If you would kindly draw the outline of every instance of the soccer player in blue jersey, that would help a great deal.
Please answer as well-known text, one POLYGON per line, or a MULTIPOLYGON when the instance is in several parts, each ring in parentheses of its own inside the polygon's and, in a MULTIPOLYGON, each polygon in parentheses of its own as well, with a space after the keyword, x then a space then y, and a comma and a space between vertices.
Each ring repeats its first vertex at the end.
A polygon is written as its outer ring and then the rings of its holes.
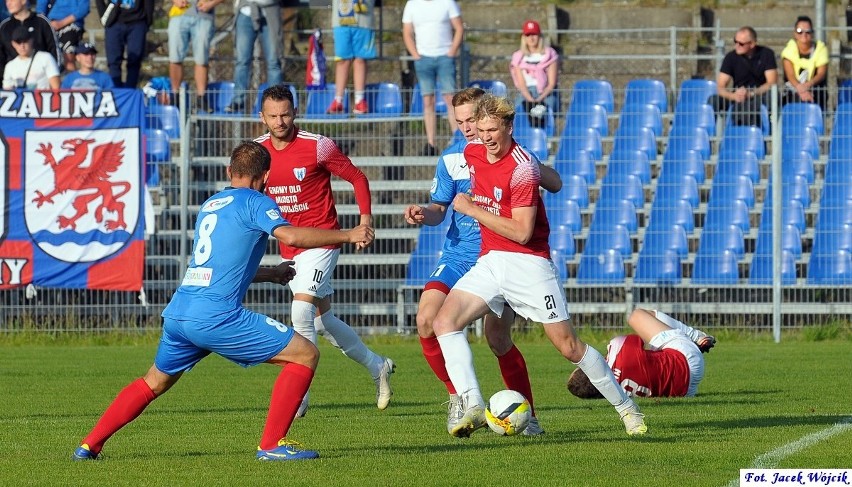
MULTIPOLYGON (((416 320, 424 357, 435 374, 445 385, 449 394, 447 429, 451 432, 463 414, 458 396, 445 367, 444 357, 432 326, 432 322, 453 285, 475 264, 480 252, 481 242, 479 224, 475 219, 457 212, 453 212, 442 254, 421 295, 416 320)), ((478 137, 473 114, 476 103, 485 92, 478 88, 466 88, 456 93, 452 100, 457 124, 464 137, 447 148, 440 157, 431 189, 431 202, 429 206, 409 205, 403 214, 408 224, 436 226, 444 220, 448 209, 456 194, 470 194, 470 176, 463 152, 468 143, 478 137)), ((485 320, 485 334, 490 347, 497 358, 506 387, 521 393, 529 400, 534 416, 523 434, 534 435, 544 433, 535 415, 532 391, 524 358, 511 339, 510 328, 516 315, 508 308, 500 318, 490 313, 485 320)), ((560 191, 562 183, 559 174, 548 166, 541 166, 542 179, 541 186, 551 192, 560 191)))
POLYGON ((317 348, 291 328, 269 317, 244 309, 240 303, 252 279, 285 283, 294 276, 292 268, 256 272, 267 245, 269 235, 290 246, 311 247, 349 243, 367 245, 374 239, 374 230, 364 224, 347 231, 292 227, 282 216, 275 202, 262 193, 269 174, 271 159, 269 152, 257 142, 243 142, 233 150, 228 170, 231 186, 214 195, 203 204, 197 219, 192 256, 183 281, 163 313, 163 331, 154 364, 143 377, 132 382, 122 390, 71 457, 76 460, 96 460, 106 441, 122 427, 140 415, 152 401, 167 391, 198 362, 212 352, 245 367, 266 362, 283 367, 273 388, 266 422, 257 452, 257 459, 274 461, 318 458, 319 454, 285 438, 302 399, 310 385, 320 356, 317 348))

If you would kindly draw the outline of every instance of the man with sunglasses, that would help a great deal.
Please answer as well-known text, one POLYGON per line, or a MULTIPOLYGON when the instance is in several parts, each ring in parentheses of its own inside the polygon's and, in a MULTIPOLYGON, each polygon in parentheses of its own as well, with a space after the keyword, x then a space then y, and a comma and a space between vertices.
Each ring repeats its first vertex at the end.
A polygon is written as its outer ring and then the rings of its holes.
POLYGON ((796 20, 794 28, 794 36, 787 44, 781 54, 782 63, 787 87, 784 93, 783 103, 797 102, 818 103, 824 112, 826 108, 827 96, 827 81, 829 57, 828 49, 825 43, 814 39, 814 33, 811 19, 807 16, 799 16, 796 20))
POLYGON ((769 93, 772 87, 777 81, 777 66, 773 50, 757 44, 757 35, 752 27, 744 26, 737 30, 734 37, 734 49, 724 57, 717 79, 717 95, 712 96, 709 101, 714 107, 718 115, 723 114, 732 106, 733 124, 761 126, 760 108, 761 104, 769 108, 769 93))

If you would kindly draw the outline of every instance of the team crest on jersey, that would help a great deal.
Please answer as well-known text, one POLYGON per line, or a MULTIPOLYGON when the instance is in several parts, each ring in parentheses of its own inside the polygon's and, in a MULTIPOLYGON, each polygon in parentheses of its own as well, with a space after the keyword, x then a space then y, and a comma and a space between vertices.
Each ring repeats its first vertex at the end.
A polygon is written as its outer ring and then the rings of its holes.
POLYGON ((128 243, 137 225, 140 215, 141 191, 139 149, 140 140, 138 127, 121 129, 95 130, 90 132, 29 130, 24 135, 22 154, 24 161, 25 217, 28 231, 41 250, 58 260, 70 262, 94 262, 116 253, 128 243))
POLYGON ((305 167, 301 167, 299 168, 294 168, 293 171, 294 175, 298 181, 303 181, 306 175, 306 169, 305 167))
POLYGON ((494 187, 493 189, 493 193, 495 201, 500 201, 502 198, 503 191, 502 189, 498 187, 494 187))

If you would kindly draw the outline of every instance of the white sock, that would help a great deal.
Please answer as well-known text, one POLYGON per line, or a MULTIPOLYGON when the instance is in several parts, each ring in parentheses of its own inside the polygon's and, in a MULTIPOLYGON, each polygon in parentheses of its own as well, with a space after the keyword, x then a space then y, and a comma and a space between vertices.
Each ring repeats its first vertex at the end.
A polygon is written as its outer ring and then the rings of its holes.
POLYGON ((617 382, 610 368, 600 353, 592 347, 588 345, 586 351, 582 359, 574 364, 582 369, 596 389, 611 403, 620 414, 635 407, 634 403, 629 397, 621 386, 617 382))
POLYGON ((365 91, 354 91, 354 101, 356 104, 363 100, 365 95, 365 91))
POLYGON ((291 319, 293 327, 295 331, 315 344, 317 343, 317 334, 314 325, 314 319, 316 315, 316 307, 312 304, 308 302, 297 300, 293 300, 291 304, 291 319))
POLYGON ((693 342, 697 342, 698 340, 707 336, 706 333, 691 327, 658 310, 652 310, 656 316, 657 319, 674 329, 680 330, 690 338, 693 342))
POLYGON ((349 325, 337 318, 330 310, 329 311, 314 319, 315 328, 324 330, 323 336, 336 347, 340 349, 347 357, 360 364, 369 370, 373 379, 377 378, 380 374, 384 358, 371 351, 349 325))
POLYGON ((343 96, 336 96, 335 95, 334 100, 342 104, 343 102, 343 96))
POLYGON ((440 346, 445 359, 445 365, 449 376, 459 396, 463 398, 463 406, 466 408, 474 404, 485 407, 485 405, 474 369, 472 352, 463 331, 455 331, 437 337, 440 346))

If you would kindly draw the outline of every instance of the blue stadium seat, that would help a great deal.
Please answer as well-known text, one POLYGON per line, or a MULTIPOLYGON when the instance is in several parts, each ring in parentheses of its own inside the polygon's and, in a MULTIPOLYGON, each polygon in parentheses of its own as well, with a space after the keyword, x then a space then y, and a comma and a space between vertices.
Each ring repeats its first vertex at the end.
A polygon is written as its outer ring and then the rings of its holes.
POLYGON ((730 225, 735 225, 741 228, 744 233, 750 231, 750 217, 749 208, 743 200, 735 199, 728 201, 712 202, 708 204, 703 226, 704 229, 712 229, 725 228, 730 225))
POLYGON ((643 208, 645 203, 644 190, 641 181, 637 176, 631 175, 616 175, 614 174, 605 176, 601 186, 598 202, 609 200, 628 200, 633 204, 635 208, 643 208))
POLYGON ((357 115, 360 117, 397 117, 402 115, 403 111, 403 102, 400 88, 397 84, 389 82, 366 84, 365 96, 369 109, 367 114, 357 115))
POLYGON ((817 231, 830 229, 839 227, 846 224, 852 224, 852 200, 844 200, 837 204, 829 205, 821 204, 817 214, 816 227, 817 231))
POLYGON ((615 151, 611 153, 607 165, 607 175, 614 174, 614 175, 625 174, 636 175, 644 185, 650 183, 651 168, 649 159, 647 153, 641 150, 625 150, 623 151, 615 151))
POLYGON ((837 105, 835 112, 832 129, 832 136, 838 135, 847 137, 852 135, 852 102, 848 102, 837 105))
MULTIPOLYGON (((769 136, 771 127, 769 117, 768 110, 765 105, 760 105, 760 119, 761 127, 751 126, 758 128, 764 136, 769 136)), ((732 103, 727 112, 725 124, 725 130, 733 126, 737 126, 734 122, 734 106, 732 103)))
POLYGON ((695 79, 683 80, 681 84, 675 109, 676 114, 680 112, 690 110, 693 106, 698 105, 707 104, 710 96, 716 94, 717 88, 715 80, 695 79))
POLYGON ((754 189, 752 181, 748 176, 728 175, 722 175, 716 176, 713 180, 709 198, 709 202, 719 202, 730 201, 734 199, 740 199, 746 202, 749 208, 753 208, 755 202, 754 189))
MULTIPOLYGON (((782 225, 793 225, 797 227, 800 232, 804 232, 806 228, 805 210, 801 202, 797 200, 785 201, 782 212, 782 225)), ((764 206, 760 221, 760 228, 771 228, 773 216, 773 209, 770 201, 772 197, 767 194, 768 199, 764 201, 764 206)))
POLYGON ((610 284, 623 283, 625 279, 625 273, 622 254, 615 250, 607 250, 594 254, 588 254, 584 253, 581 257, 577 273, 577 284, 610 284))
POLYGON ((549 245, 551 249, 558 250, 568 258, 572 258, 575 253, 575 242, 572 229, 567 225, 555 225, 551 230, 549 238, 549 245))
POLYGON ((678 225, 684 228, 686 234, 691 234, 695 228, 694 219, 693 207, 686 199, 678 199, 670 201, 666 201, 655 199, 650 212, 649 219, 649 228, 665 228, 674 225, 678 225))
POLYGON ((564 283, 569 277, 567 266, 567 261, 573 258, 566 255, 559 250, 551 248, 550 255, 551 253, 551 259, 556 267, 558 276, 560 280, 564 283))
MULTIPOLYGON (((531 123, 529 114, 525 112, 522 105, 515 106, 514 129, 517 131, 534 127, 531 123)), ((551 108, 548 106, 544 118, 543 128, 547 136, 553 136, 555 133, 555 119, 554 114, 551 108)))
MULTIPOLYGON (((582 150, 575 150, 572 152, 560 146, 554 161, 554 168, 564 180, 568 177, 575 175, 583 177, 590 185, 596 181, 596 162, 593 156, 589 152, 582 150)), ((563 180, 563 187, 566 185, 563 180)))
POLYGON ((673 204, 678 200, 686 200, 694 208, 700 203, 700 197, 697 182, 693 176, 686 174, 682 174, 669 176, 664 171, 658 179, 654 199, 655 205, 659 203, 673 204))
POLYGON ((760 179, 760 168, 757 156, 754 152, 748 151, 744 151, 738 154, 728 153, 719 155, 717 162, 715 176, 721 175, 732 176, 746 176, 750 178, 753 183, 758 183, 760 179))
POLYGON ((656 160, 657 156, 657 145, 655 136, 653 130, 645 127, 638 127, 631 129, 619 127, 614 139, 613 152, 620 151, 637 150, 641 150, 647 153, 649 160, 656 160))
POLYGON ((609 200, 599 200, 595 207, 590 228, 590 230, 605 230, 613 227, 617 225, 621 225, 628 229, 630 233, 636 232, 638 225, 638 221, 636 213, 636 208, 631 201, 624 199, 613 199, 609 200))
POLYGON ((625 106, 641 104, 651 104, 656 106, 662 114, 668 112, 668 99, 665 85, 662 81, 654 79, 632 79, 627 82, 625 90, 625 106))
POLYGON ((545 197, 555 198, 557 197, 564 200, 570 200, 575 202, 579 208, 587 208, 589 205, 589 194, 586 180, 581 174, 571 174, 563 177, 563 186, 560 192, 552 194, 548 193, 545 197))
POLYGON ((349 101, 348 88, 344 91, 343 104, 344 108, 343 113, 331 114, 326 113, 326 111, 334 99, 335 93, 335 84, 327 84, 325 88, 312 88, 307 90, 307 97, 304 117, 315 119, 340 118, 349 118, 349 101))
POLYGON ((170 105, 164 105, 157 103, 152 103, 147 107, 145 116, 146 124, 146 128, 155 129, 160 129, 166 132, 170 139, 179 139, 181 131, 181 120, 178 107, 170 105))
POLYGON ((808 263, 806 284, 812 285, 829 286, 848 285, 852 284, 852 254, 846 250, 840 250, 829 254, 816 254, 812 253, 808 263))
POLYGON ((735 157, 746 151, 750 151, 756 154, 758 160, 763 160, 765 156, 766 151, 763 132, 759 128, 751 126, 726 126, 720 145, 719 155, 733 154, 735 157))
POLYGON ((843 104, 852 103, 852 79, 846 79, 839 83, 838 102, 838 106, 843 104))
POLYGON ((566 125, 560 136, 557 159, 567 159, 567 157, 563 157, 558 154, 572 154, 578 151, 586 151, 593 157, 595 161, 601 161, 603 153, 602 144, 600 133, 595 129, 587 127, 572 127, 566 125))
POLYGON ((674 285, 680 284, 682 280, 682 267, 679 255, 676 252, 668 251, 661 254, 640 252, 638 258, 634 278, 635 283, 643 284, 674 285))
POLYGON ((815 231, 811 253, 812 256, 816 254, 830 254, 840 250, 844 250, 852 252, 852 224, 845 224, 843 225, 836 225, 828 229, 820 228, 815 231))
POLYGON ((739 259, 745 255, 744 244, 744 237, 742 229, 736 225, 728 225, 727 227, 717 228, 704 228, 702 231, 697 254, 718 254, 724 251, 730 251, 735 253, 739 259))
POLYGON ((514 134, 517 142, 526 148, 541 161, 547 161, 549 156, 549 145, 547 133, 544 128, 528 127, 522 130, 515 130, 514 134))
POLYGON ((686 107, 679 111, 676 111, 673 120, 672 127, 679 127, 690 128, 699 127, 705 129, 710 137, 716 136, 716 125, 715 112, 712 106, 707 104, 697 104, 697 105, 686 107))
MULTIPOLYGON (((768 285, 773 284, 773 263, 771 254, 755 254, 752 260, 749 272, 749 283, 755 285, 768 285)), ((784 285, 790 285, 796 283, 797 274, 795 260, 796 258, 788 251, 782 251, 781 262, 781 283, 784 285)))
POLYGON ((565 126, 569 126, 585 128, 595 128, 603 138, 609 135, 608 111, 601 105, 571 105, 566 116, 565 126))
POLYGON ((704 128, 698 127, 672 127, 668 136, 668 144, 665 152, 680 153, 689 150, 699 151, 705 161, 709 159, 711 154, 711 150, 710 141, 708 133, 704 128))
POLYGON ((684 175, 689 175, 693 177, 697 183, 702 184, 706 179, 705 158, 697 150, 678 150, 670 147, 663 156, 661 168, 661 174, 665 174, 669 177, 684 175))
POLYGON ((781 117, 782 131, 786 127, 794 126, 795 127, 810 127, 814 129, 818 135, 824 135, 825 131, 823 114, 820 106, 815 103, 788 103, 782 107, 781 117))
POLYGON ((802 151, 790 153, 782 153, 782 174, 786 176, 791 175, 796 175, 804 177, 809 184, 813 184, 815 179, 814 168, 814 161, 812 155, 808 152, 802 151))
POLYGON ((688 240, 685 229, 681 226, 676 224, 672 224, 667 227, 651 226, 646 229, 642 243, 641 253, 661 255, 667 252, 674 252, 681 257, 686 257, 689 251, 688 240))
MULTIPOLYGON (((784 225, 781 236, 781 247, 783 251, 789 252, 797 258, 802 257, 802 247, 801 234, 798 228, 794 225, 784 225)), ((755 250, 755 254, 771 255, 773 250, 773 242, 772 229, 771 225, 764 228, 762 224, 757 237, 755 250)))
POLYGON ((653 104, 635 104, 624 106, 619 117, 619 124, 618 133, 627 134, 634 133, 636 128, 642 127, 651 129, 657 138, 663 135, 662 115, 658 106, 653 104))
POLYGON ((215 114, 220 115, 225 113, 225 108, 231 104, 234 96, 234 83, 230 81, 216 81, 208 84, 206 93, 208 106, 212 109, 212 113, 215 114))
MULTIPOLYGON (((422 115, 423 111, 423 101, 419 83, 416 83, 412 91, 410 102, 409 115, 422 115)), ((447 106, 442 94, 440 83, 436 83, 435 96, 435 111, 437 115, 447 114, 447 106)))
POLYGON ((736 253, 729 251, 724 251, 720 253, 706 254, 697 254, 694 261, 692 276, 692 283, 696 284, 715 285, 732 285, 737 284, 739 280, 738 259, 736 253))
POLYGON ((820 155, 820 148, 819 137, 816 130, 810 127, 804 127, 792 128, 789 126, 785 126, 782 130, 782 154, 795 153, 802 151, 810 153, 814 158, 818 159, 820 155))
POLYGON ((504 97, 508 96, 508 88, 504 82, 497 80, 478 79, 480 80, 473 80, 468 83, 468 87, 474 87, 479 88, 499 97, 504 97))
POLYGON ((571 106, 600 105, 604 107, 608 113, 614 113, 614 98, 612 86, 607 80, 600 80, 586 79, 584 80, 578 80, 574 85, 572 91, 571 106))
POLYGON ((164 130, 158 129, 145 129, 144 134, 146 141, 146 155, 145 160, 149 163, 171 163, 171 150, 169 136, 164 130))
POLYGON ((626 257, 632 255, 632 243, 629 232, 626 227, 620 225, 616 225, 607 229, 599 230, 590 230, 586 239, 583 254, 599 254, 608 250, 616 250, 626 257))
MULTIPOLYGON (((791 201, 796 200, 800 202, 805 209, 809 208, 811 202, 810 195, 810 189, 807 180, 804 176, 795 175, 783 176, 782 195, 782 202, 786 205, 791 201)), ((771 178, 767 186, 766 201, 771 204, 774 187, 774 183, 771 178)))
POLYGON ((820 201, 820 206, 835 206, 843 204, 852 198, 852 174, 848 174, 844 181, 837 179, 829 181, 827 178, 823 186, 820 201))
MULTIPOLYGON (((582 216, 579 205, 576 201, 559 196, 559 193, 545 193, 544 199, 545 207, 549 222, 553 226, 566 225, 573 233, 579 233, 583 227, 583 223, 582 216)), ((585 203, 588 204, 588 199, 585 203)))

